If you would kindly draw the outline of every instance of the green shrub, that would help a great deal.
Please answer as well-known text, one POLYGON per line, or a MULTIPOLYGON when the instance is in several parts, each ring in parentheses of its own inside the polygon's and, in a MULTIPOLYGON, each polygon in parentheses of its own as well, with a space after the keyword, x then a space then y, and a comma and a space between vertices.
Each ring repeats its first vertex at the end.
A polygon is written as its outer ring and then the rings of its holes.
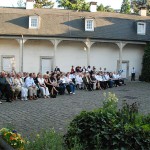
POLYGON ((150 149, 150 115, 145 116, 139 115, 138 110, 138 105, 135 103, 131 105, 124 103, 123 107, 121 110, 117 110, 117 99, 114 94, 109 93, 106 97, 103 104, 103 108, 88 112, 87 111, 83 111, 73 119, 69 126, 68 131, 64 137, 65 138, 65 142, 69 149, 73 149, 77 146, 75 145, 80 145, 80 150, 101 150, 127 149, 138 150, 143 149, 147 150, 150 149))
POLYGON ((143 60, 142 65, 143 63, 142 69, 142 73, 140 77, 140 80, 148 82, 150 82, 150 66, 149 68, 150 60, 150 43, 147 43, 146 47, 145 45, 143 60))
POLYGON ((41 134, 37 134, 37 135, 34 139, 33 141, 28 141, 26 145, 25 146, 25 150, 64 150, 64 147, 63 140, 62 136, 54 131, 54 129, 49 130, 51 131, 42 131, 41 134))

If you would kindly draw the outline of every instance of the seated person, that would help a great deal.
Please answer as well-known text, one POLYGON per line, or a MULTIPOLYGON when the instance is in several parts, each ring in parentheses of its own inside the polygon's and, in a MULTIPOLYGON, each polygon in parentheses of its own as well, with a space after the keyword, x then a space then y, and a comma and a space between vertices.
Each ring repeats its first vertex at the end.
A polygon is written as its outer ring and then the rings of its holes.
POLYGON ((8 73, 6 79, 8 83, 9 83, 13 94, 12 99, 15 100, 17 99, 20 92, 21 92, 21 88, 17 87, 15 83, 15 81, 16 75, 8 73))
POLYGON ((11 102, 12 97, 13 95, 10 85, 6 79, 5 72, 1 72, 0 77, 0 90, 3 95, 4 93, 7 99, 6 102, 11 102))
POLYGON ((114 82, 110 77, 109 72, 105 73, 105 79, 106 77, 108 87, 111 88, 113 87, 114 82))
POLYGON ((69 89, 70 93, 71 94, 75 94, 75 85, 71 79, 70 77, 70 73, 67 73, 66 76, 65 80, 66 84, 66 89, 68 86, 68 90, 70 87, 70 91, 69 89))
POLYGON ((124 82, 124 80, 121 76, 121 74, 117 73, 116 76, 118 78, 120 85, 126 85, 124 82))
POLYGON ((101 89, 104 89, 105 90, 107 86, 107 82, 105 82, 103 78, 103 74, 104 73, 101 72, 97 73, 96 77, 95 75, 97 81, 101 84, 100 85, 101 89))
POLYGON ((16 74, 15 83, 18 89, 21 89, 21 100, 29 100, 27 98, 28 94, 28 90, 25 86, 24 82, 21 77, 20 74, 16 74))
POLYGON ((46 87, 44 80, 44 79, 40 73, 38 73, 38 78, 37 78, 39 86, 39 88, 41 92, 43 97, 45 98, 49 98, 50 93, 49 92, 48 87, 46 87))
POLYGON ((121 85, 119 81, 119 79, 116 73, 117 72, 113 72, 113 75, 112 75, 115 86, 117 87, 121 85))
POLYGON ((75 73, 75 70, 73 65, 71 68, 71 74, 75 73))
POLYGON ((35 85, 36 83, 37 90, 37 94, 38 98, 41 98, 42 95, 39 85, 38 77, 37 77, 36 73, 33 73, 33 78, 35 85))
POLYGON ((32 100, 32 99, 36 100, 37 98, 37 88, 35 83, 33 79, 33 74, 31 73, 30 72, 29 77, 26 78, 25 83, 25 84, 29 91, 29 99, 32 100))
POLYGON ((78 73, 75 79, 76 85, 80 88, 78 89, 83 89, 84 87, 84 85, 82 77, 82 73, 78 73))
POLYGON ((87 90, 92 91, 93 87, 93 83, 91 81, 90 74, 88 73, 84 73, 83 82, 84 84, 87 88, 87 90))
POLYGON ((57 81, 57 76, 56 78, 57 74, 56 73, 52 73, 49 79, 51 86, 51 92, 50 93, 52 94, 50 94, 52 98, 56 98, 57 94, 58 94, 60 89, 59 86, 58 82, 57 81))
POLYGON ((93 90, 96 90, 96 86, 98 81, 96 80, 94 72, 91 76, 91 81, 93 84, 93 88, 92 86, 93 90))
POLYGON ((60 72, 60 69, 57 65, 56 68, 55 67, 54 72, 60 72))
POLYGON ((69 74, 69 78, 73 81, 74 84, 77 84, 75 83, 76 73, 74 72, 69 74))
POLYGON ((63 74, 59 74, 58 76, 57 74, 57 81, 59 85, 59 93, 60 95, 64 95, 65 93, 66 86, 65 83, 65 76, 63 74))
MULTIPOLYGON (((0 99, 2 95, 2 94, 1 90, 0 93, 0 99)), ((1 104, 2 104, 1 100, 0 103, 1 104)))

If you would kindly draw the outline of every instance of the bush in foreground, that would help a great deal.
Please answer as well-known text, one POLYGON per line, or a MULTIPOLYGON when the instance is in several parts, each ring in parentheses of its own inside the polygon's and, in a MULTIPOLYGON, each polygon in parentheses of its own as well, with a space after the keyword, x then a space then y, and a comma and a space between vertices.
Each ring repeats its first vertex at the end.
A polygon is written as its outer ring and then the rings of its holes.
POLYGON ((103 108, 98 109, 90 112, 84 111, 77 115, 70 124, 68 130, 67 134, 65 136, 65 142, 69 149, 75 149, 76 145, 78 145, 80 150, 105 150, 109 149, 114 150, 114 149, 119 150, 130 149, 134 150, 141 149, 146 150, 150 149, 150 115, 144 116, 139 114, 138 111, 138 107, 136 103, 129 105, 125 103, 124 102, 123 107, 121 110, 117 110, 117 99, 115 95, 110 93, 106 97, 103 103, 103 108))
POLYGON ((33 139, 35 140, 29 141, 27 142, 25 146, 25 150, 64 150, 63 140, 62 136, 54 131, 54 129, 52 129, 48 131, 42 131, 41 134, 37 134, 35 138, 33 139))

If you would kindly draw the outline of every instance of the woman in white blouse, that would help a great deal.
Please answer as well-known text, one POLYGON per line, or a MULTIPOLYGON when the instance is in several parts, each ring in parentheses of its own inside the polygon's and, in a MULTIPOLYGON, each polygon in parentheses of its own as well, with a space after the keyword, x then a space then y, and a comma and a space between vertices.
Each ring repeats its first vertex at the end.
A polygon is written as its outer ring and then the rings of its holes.
POLYGON ((16 74, 15 83, 17 88, 20 89, 21 89, 21 100, 29 100, 27 99, 28 93, 28 89, 26 88, 24 83, 21 77, 20 78, 20 74, 16 74))
POLYGON ((38 79, 40 91, 41 91, 44 98, 49 98, 49 94, 50 96, 49 91, 45 84, 44 79, 40 73, 38 73, 38 79))

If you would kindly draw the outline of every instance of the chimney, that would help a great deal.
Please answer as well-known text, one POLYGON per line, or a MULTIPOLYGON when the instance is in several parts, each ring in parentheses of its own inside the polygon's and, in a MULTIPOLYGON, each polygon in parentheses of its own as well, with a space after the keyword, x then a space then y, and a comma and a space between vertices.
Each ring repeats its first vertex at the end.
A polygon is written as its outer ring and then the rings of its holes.
POLYGON ((26 0, 26 9, 33 9, 34 7, 34 0, 26 0))
POLYGON ((139 15, 142 16, 147 16, 147 11, 146 7, 142 6, 144 7, 140 7, 139 15))
POLYGON ((91 3, 90 1, 90 12, 97 12, 97 2, 92 1, 91 3))

